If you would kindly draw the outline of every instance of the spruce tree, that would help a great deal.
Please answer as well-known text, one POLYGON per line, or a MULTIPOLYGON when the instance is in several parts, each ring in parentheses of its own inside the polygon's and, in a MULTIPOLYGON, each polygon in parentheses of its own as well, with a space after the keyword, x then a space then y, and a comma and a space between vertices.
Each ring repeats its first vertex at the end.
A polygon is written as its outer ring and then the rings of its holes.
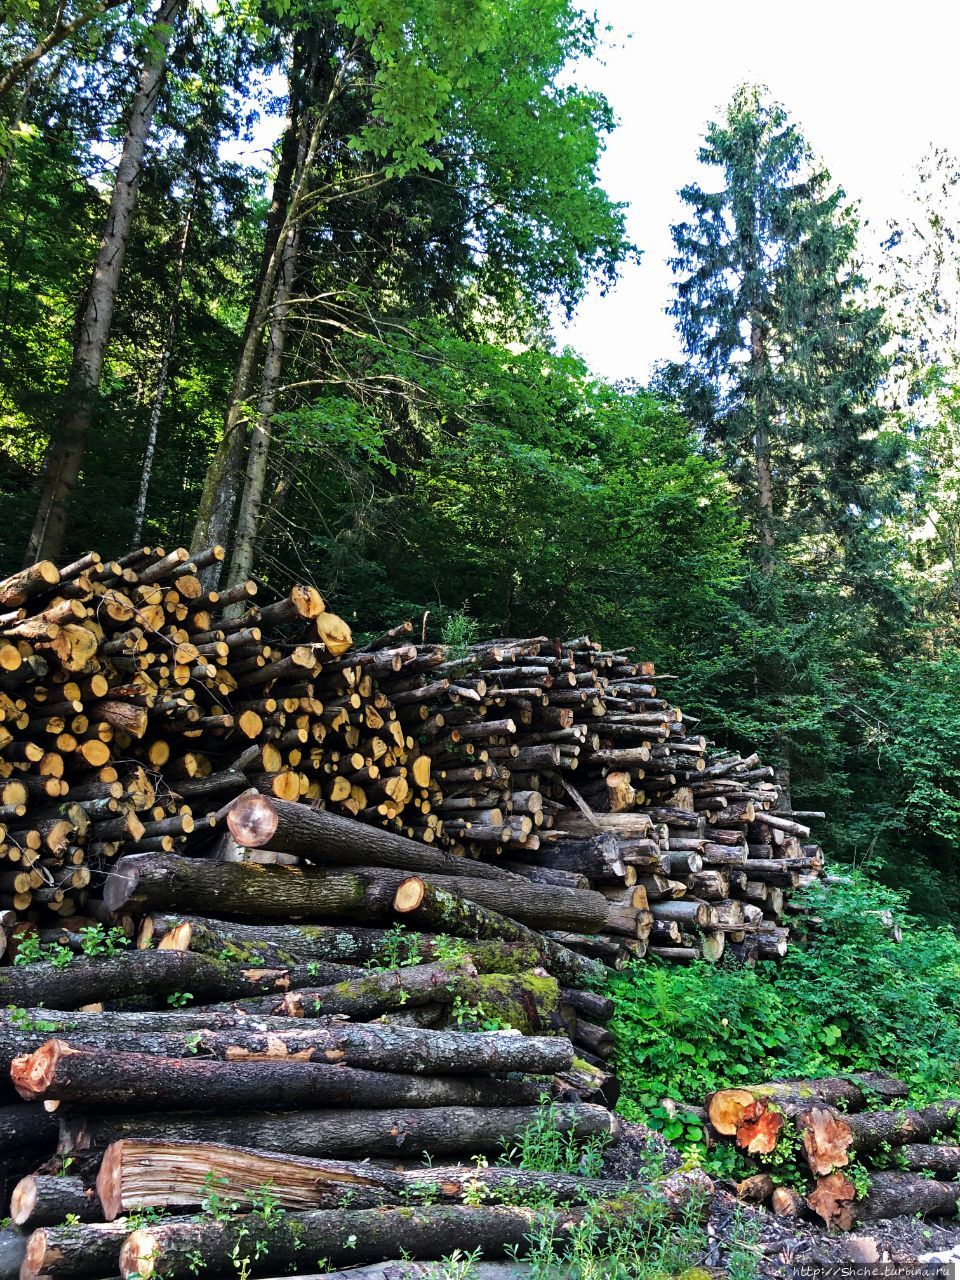
POLYGON ((674 227, 676 296, 671 308, 689 359, 673 377, 685 384, 706 443, 726 465, 748 526, 755 569, 742 600, 744 609, 732 647, 739 670, 729 672, 731 697, 751 696, 757 725, 767 716, 775 731, 768 745, 780 755, 781 782, 788 793, 795 734, 806 732, 812 742, 828 733, 822 719, 846 681, 835 666, 855 637, 861 642, 889 601, 879 602, 889 580, 882 516, 895 503, 900 481, 894 433, 886 431, 877 393, 887 367, 884 311, 870 301, 857 261, 858 219, 845 197, 815 157, 783 107, 756 86, 741 86, 720 120, 710 124, 698 158, 716 180, 687 186, 681 192, 690 217, 674 227), (860 608, 873 599, 870 617, 860 608))

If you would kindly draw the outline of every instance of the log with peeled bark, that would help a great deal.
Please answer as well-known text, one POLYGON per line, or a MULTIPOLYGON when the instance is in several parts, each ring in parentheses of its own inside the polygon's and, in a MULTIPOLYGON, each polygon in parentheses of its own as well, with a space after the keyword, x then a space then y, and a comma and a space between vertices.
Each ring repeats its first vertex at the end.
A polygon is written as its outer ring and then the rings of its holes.
POLYGON ((322 1016, 340 1015, 356 1019, 375 1017, 384 1012, 417 1004, 452 1004, 457 997, 469 996, 474 989, 478 975, 469 957, 461 960, 389 970, 374 970, 336 984, 296 989, 286 992, 231 1002, 238 1011, 265 1016, 286 1016, 298 1019, 322 1016))
POLYGON ((573 986, 605 981, 605 969, 602 963, 580 955, 562 944, 537 932, 509 916, 487 908, 463 896, 441 889, 415 876, 403 882, 394 898, 394 910, 403 917, 405 924, 420 925, 459 937, 495 940, 533 946, 544 956, 547 968, 558 980, 573 986))
POLYGON ((95 1189, 80 1178, 45 1174, 32 1174, 22 1179, 12 1190, 10 1202, 10 1218, 15 1225, 31 1229, 63 1223, 70 1215, 82 1222, 103 1220, 104 1214, 95 1189))
POLYGON ((870 1174, 869 1188, 865 1196, 857 1201, 854 1208, 855 1220, 866 1222, 902 1216, 921 1216, 957 1217, 960 1192, 957 1182, 928 1179, 909 1172, 877 1171, 870 1174))
POLYGON ((272 1185, 278 1203, 287 1209, 347 1207, 358 1209, 407 1203, 442 1201, 456 1202, 477 1193, 481 1199, 500 1198, 505 1190, 521 1201, 529 1201, 531 1193, 548 1194, 553 1203, 587 1203, 628 1195, 637 1188, 633 1183, 502 1167, 455 1166, 397 1171, 373 1165, 264 1152, 221 1144, 161 1143, 127 1140, 112 1144, 103 1155, 96 1185, 107 1221, 137 1206, 197 1208, 208 1194, 212 1177, 219 1193, 237 1201, 240 1208, 249 1208, 256 1200, 255 1188, 272 1185))
POLYGON ((343 1106, 377 1108, 392 1106, 472 1106, 527 1105, 537 1100, 542 1088, 536 1078, 518 1077, 433 1076, 379 1072, 322 1063, 284 1060, 228 1061, 165 1058, 143 1054, 74 1048, 62 1040, 52 1040, 31 1054, 15 1060, 10 1069, 13 1083, 24 1100, 79 1103, 92 1108, 182 1108, 189 1105, 216 1110, 305 1107, 322 1103, 338 1103, 343 1106))
MULTIPOLYGON (((151 1026, 144 1026, 150 1015, 94 1013, 50 1017, 44 1024, 48 1032, 18 1033, 0 1053, 0 1066, 7 1074, 14 1058, 42 1047, 53 1029, 77 1048, 110 1050, 135 1047, 137 1052, 164 1057, 209 1057, 229 1061, 285 1059, 325 1062, 375 1070, 447 1075, 512 1072, 548 1075, 570 1069, 573 1050, 566 1038, 526 1036, 512 1032, 473 1032, 437 1030, 317 1020, 314 1026, 291 1026, 291 1018, 254 1018, 231 1011, 218 1015, 210 1009, 190 1014, 156 1013, 151 1026)), ((4 1110, 11 1110, 24 1134, 55 1140, 57 1128, 41 1109, 22 1105, 0 1110, 0 1136, 12 1141, 14 1128, 3 1124, 4 1110)))
MULTIPOLYGON (((440 942, 431 934, 410 933, 407 939, 397 937, 396 931, 349 925, 245 924, 180 914, 158 912, 142 918, 138 935, 138 946, 147 947, 158 944, 231 960, 237 963, 279 968, 316 961, 353 966, 365 966, 371 961, 381 962, 394 948, 404 961, 414 954, 429 962, 440 958, 449 949, 446 937, 440 942)), ((470 944, 470 956, 479 972, 518 972, 535 967, 543 957, 542 949, 530 943, 476 940, 470 944)))
POLYGON ((74 1007, 131 996, 164 997, 172 993, 189 991, 197 1001, 223 1000, 286 991, 293 987, 362 977, 365 971, 357 967, 327 964, 318 961, 281 968, 255 967, 212 956, 172 950, 139 950, 91 959, 79 958, 63 968, 48 962, 0 969, 0 1000, 5 1005, 74 1007))
MULTIPOLYGON (((434 1156, 500 1152, 513 1146, 532 1126, 543 1123, 542 1106, 498 1106, 482 1107, 452 1105, 381 1110, 335 1110, 204 1114, 194 1111, 72 1117, 61 1121, 61 1151, 99 1150, 118 1140, 133 1139, 163 1143, 171 1141, 228 1143, 260 1150, 334 1158, 377 1156, 418 1160, 425 1152, 434 1156)), ((595 1139, 618 1142, 621 1127, 616 1115, 603 1106, 585 1103, 556 1103, 550 1112, 555 1129, 580 1141, 595 1139)))
POLYGON ((280 919, 346 916, 355 919, 378 919, 389 913, 398 873, 386 872, 384 877, 373 871, 332 871, 285 866, 267 866, 244 863, 222 863, 167 854, 146 853, 123 856, 113 867, 104 884, 103 899, 110 911, 141 912, 158 908, 174 910, 187 903, 194 910, 280 919))
POLYGON ((247 794, 235 800, 227 815, 228 828, 239 846, 250 848, 264 848, 297 855, 309 861, 331 866, 373 866, 489 880, 515 881, 515 877, 492 864, 460 858, 382 829, 348 819, 331 812, 261 794, 247 794))

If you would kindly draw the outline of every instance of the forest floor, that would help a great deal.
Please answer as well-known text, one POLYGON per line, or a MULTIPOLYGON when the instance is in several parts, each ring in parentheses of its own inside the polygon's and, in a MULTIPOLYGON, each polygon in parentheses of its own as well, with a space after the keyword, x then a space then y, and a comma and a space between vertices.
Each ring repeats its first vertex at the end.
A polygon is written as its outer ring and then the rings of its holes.
MULTIPOLYGON (((938 1261, 960 1263, 960 1221, 902 1216, 864 1224, 851 1232, 830 1232, 815 1221, 781 1218, 738 1201, 731 1187, 718 1182, 706 1227, 703 1251, 694 1264, 717 1274, 726 1274, 732 1254, 747 1252, 756 1258, 759 1278, 791 1276, 799 1266, 825 1267, 848 1263, 884 1263, 903 1264, 938 1261)), ((623 1123, 622 1142, 608 1150, 604 1163, 606 1177, 641 1177, 653 1150, 659 1152, 667 1172, 682 1165, 682 1156, 643 1125, 623 1123)))

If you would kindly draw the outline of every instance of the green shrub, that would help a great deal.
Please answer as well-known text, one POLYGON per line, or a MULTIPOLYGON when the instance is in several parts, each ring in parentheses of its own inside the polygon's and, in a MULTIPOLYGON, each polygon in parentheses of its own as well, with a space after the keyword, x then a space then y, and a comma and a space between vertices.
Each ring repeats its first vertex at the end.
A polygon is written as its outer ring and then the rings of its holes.
POLYGON ((620 1109, 628 1119, 648 1119, 663 1096, 697 1104, 714 1088, 776 1077, 811 1077, 866 1069, 887 1071, 908 1081, 914 1101, 952 1094, 960 1076, 960 940, 952 928, 932 927, 906 915, 899 895, 852 872, 838 883, 806 890, 804 903, 818 920, 803 945, 793 945, 782 963, 761 962, 754 969, 700 964, 679 968, 641 961, 611 978, 609 991, 617 1005, 612 1025, 617 1041, 616 1058, 623 1089, 620 1109), (904 929, 900 945, 887 937, 879 913, 891 910, 904 929))

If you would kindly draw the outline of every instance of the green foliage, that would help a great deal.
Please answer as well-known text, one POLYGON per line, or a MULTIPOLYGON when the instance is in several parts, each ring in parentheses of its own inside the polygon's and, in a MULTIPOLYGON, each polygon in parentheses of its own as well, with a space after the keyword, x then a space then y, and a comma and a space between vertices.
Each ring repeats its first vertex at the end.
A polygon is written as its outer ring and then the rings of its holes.
POLYGON ((773 1078, 808 1078, 860 1070, 885 1070, 906 1080, 917 1103, 954 1092, 960 1076, 960 940, 952 929, 933 927, 905 914, 902 897, 854 872, 835 883, 806 890, 806 905, 822 923, 778 964, 762 962, 752 969, 700 964, 682 968, 640 963, 611 977, 618 1070, 625 1091, 619 1108, 631 1119, 652 1117, 664 1129, 660 1099, 666 1097, 698 1104, 712 1089, 773 1078), (905 929, 900 945, 886 935, 882 915, 892 911, 905 929))

